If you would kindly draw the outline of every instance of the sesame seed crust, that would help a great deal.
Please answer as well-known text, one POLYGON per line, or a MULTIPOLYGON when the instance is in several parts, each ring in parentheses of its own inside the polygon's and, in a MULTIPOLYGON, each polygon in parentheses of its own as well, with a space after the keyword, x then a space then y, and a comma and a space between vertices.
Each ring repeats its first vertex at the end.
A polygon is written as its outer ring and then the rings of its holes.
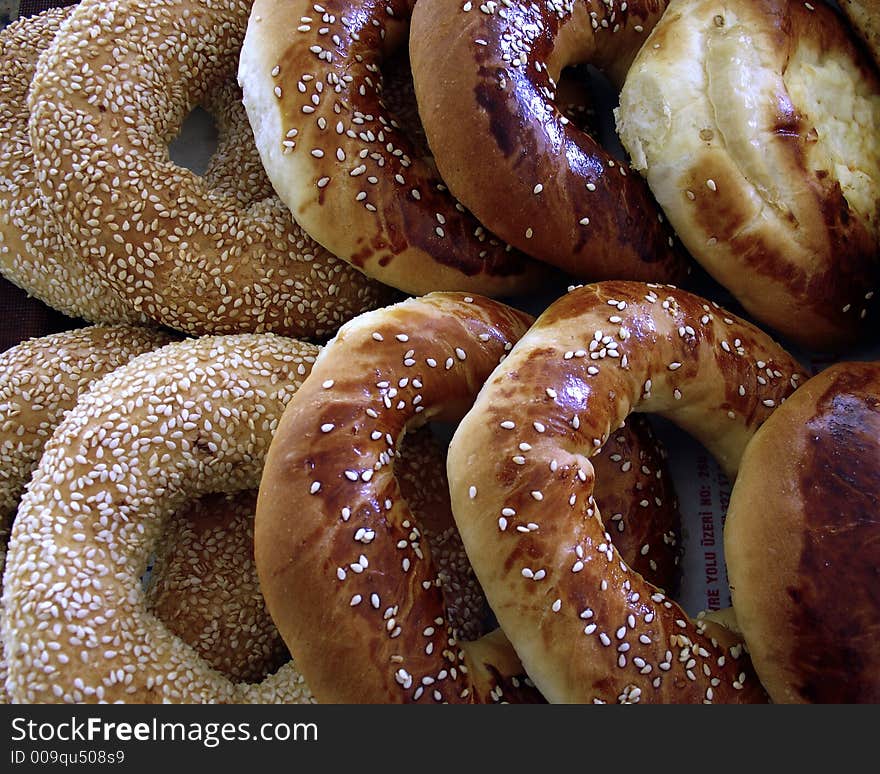
POLYGON ((315 340, 331 335, 344 320, 391 299, 390 291, 324 250, 302 230, 267 184, 234 77, 250 6, 248 2, 206 3, 191 7, 175 0, 160 3, 84 0, 71 11, 59 33, 38 61, 29 96, 29 129, 38 186, 47 215, 99 282, 108 284, 146 318, 193 335, 268 331, 315 340), (168 147, 191 110, 200 105, 213 112, 219 134, 218 147, 203 177, 170 161, 168 147))
POLYGON ((739 702, 767 699, 741 646, 730 651, 703 622, 693 621, 669 596, 631 570, 614 545, 612 525, 593 499, 595 473, 590 459, 631 411, 657 413, 674 421, 704 444, 733 479, 745 445, 774 409, 792 392, 802 377, 797 362, 762 331, 701 298, 669 286, 611 280, 575 288, 549 306, 491 376, 453 436, 447 463, 454 514, 469 556, 497 618, 541 693, 550 701, 739 702), (516 525, 546 521, 545 513, 571 513, 570 520, 556 519, 552 530, 518 531, 516 525), (500 531, 494 514, 505 505, 517 512, 500 531), (510 462, 522 442, 532 446, 521 465, 510 462), (479 476, 480 503, 471 502, 466 488, 479 476), (546 571, 540 582, 524 578, 523 566, 546 571), (544 599, 561 601, 558 614, 545 615, 544 599), (498 427, 501 420, 515 421, 515 432, 498 427), (558 397, 548 401, 548 386, 558 397))
POLYGON ((526 314, 487 298, 450 293, 433 293, 360 316, 343 327, 321 352, 313 370, 285 412, 272 441, 260 486, 255 531, 255 559, 269 609, 318 702, 368 703, 540 701, 503 633, 495 631, 471 641, 460 640, 443 595, 438 565, 396 477, 399 438, 432 420, 453 421, 471 401, 485 378, 532 321, 526 314), (328 434, 320 430, 328 422, 335 426, 328 434))
POLYGON ((559 84, 566 66, 589 63, 601 69, 619 88, 630 62, 667 6, 666 0, 553 0, 541 3, 489 2, 469 6, 458 0, 420 0, 413 12, 411 50, 414 86, 427 139, 435 155, 437 167, 453 194, 491 231, 521 250, 585 282, 611 278, 680 282, 688 270, 688 259, 645 183, 564 114, 559 84))
POLYGON ((437 171, 426 143, 421 142, 421 128, 414 102, 395 90, 410 78, 386 77, 385 68, 391 66, 409 69, 406 55, 412 0, 364 1, 256 0, 241 51, 239 70, 245 105, 265 168, 280 196, 306 230, 326 248, 383 282, 413 295, 439 290, 476 292, 496 297, 530 292, 550 274, 547 268, 519 253, 493 235, 451 195, 437 171))
POLYGON ((170 342, 174 337, 167 332, 128 324, 95 325, 26 340, 0 354, 0 514, 5 519, 11 517, 34 467, 37 463, 45 445, 64 416, 91 384, 135 357, 170 342))
POLYGON ((3 602, 7 613, 2 629, 9 666, 7 687, 15 702, 220 702, 307 701, 312 700, 292 662, 258 685, 236 683, 215 671, 146 609, 141 577, 171 514, 192 498, 212 492, 230 492, 257 487, 267 447, 282 411, 312 367, 318 347, 271 333, 204 337, 175 342, 135 358, 92 385, 67 414, 48 443, 19 506, 9 545, 3 602))
POLYGON ((195 499, 171 516, 157 546, 145 595, 146 607, 164 623, 168 630, 190 645, 212 668, 236 682, 260 683, 290 660, 290 655, 267 611, 259 586, 253 556, 253 527, 257 490, 250 489, 232 493, 214 493, 195 499))
POLYGON ((55 309, 71 317, 102 323, 145 322, 144 316, 137 313, 133 306, 93 275, 89 267, 68 244, 63 234, 52 221, 45 217, 43 203, 38 189, 28 128, 29 113, 27 96, 38 58, 51 42, 69 13, 69 8, 59 8, 20 18, 0 30, 0 273, 11 282, 55 309))
MULTIPOLYGON (((0 353, 0 592, 11 523, 21 495, 46 443, 66 412, 72 408, 80 394, 99 378, 139 354, 154 349, 172 340, 169 334, 128 324, 93 326, 29 339, 0 353)), ((7 668, 5 656, 2 651, 2 623, 0 623, 0 703, 8 703, 9 697, 5 687, 7 668)), ((3 616, 3 606, 0 602, 0 622, 3 616)))

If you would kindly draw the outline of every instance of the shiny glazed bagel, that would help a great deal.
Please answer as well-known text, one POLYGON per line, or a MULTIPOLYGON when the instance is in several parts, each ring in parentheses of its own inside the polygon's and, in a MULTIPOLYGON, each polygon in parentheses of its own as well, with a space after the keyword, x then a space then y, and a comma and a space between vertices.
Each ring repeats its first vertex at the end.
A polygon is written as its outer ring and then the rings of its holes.
POLYGON ((857 44, 840 16, 825 3, 788 0, 674 0, 633 63, 621 93, 616 123, 621 140, 692 256, 741 303, 750 316, 803 348, 829 350, 850 346, 874 330, 874 295, 880 282, 880 85, 875 65, 857 44))
POLYGON ((68 245, 57 225, 46 217, 38 189, 28 128, 29 114, 27 96, 38 58, 50 44, 69 13, 70 8, 57 8, 27 17, 22 17, 0 30, 0 275, 51 307, 71 317, 98 323, 116 323, 144 321, 131 305, 92 274, 89 267, 68 245))
POLYGON ((314 340, 331 335, 344 320, 391 298, 388 291, 319 246, 302 231, 267 183, 234 79, 250 6, 249 2, 113 0, 82 0, 71 12, 60 33, 39 59, 29 96, 31 141, 38 183, 47 215, 65 235, 73 251, 90 266, 98 281, 107 284, 149 319, 194 335, 269 331, 314 340), (168 146, 192 110, 200 104, 213 112, 219 136, 216 152, 203 176, 170 161, 168 146))
POLYGON ((120 701, 138 703, 177 702, 264 702, 312 700, 291 662, 259 684, 240 684, 217 672, 147 610, 141 577, 171 515, 190 499, 214 492, 231 492, 257 487, 267 447, 283 408, 308 373, 318 349, 314 346, 271 333, 204 337, 175 342, 135 358, 92 385, 57 427, 21 500, 9 543, 3 600, 6 615, 2 628, 9 673, 6 685, 13 700, 21 703, 120 701))
POLYGON ((515 247, 584 281, 614 278, 676 282, 684 277, 687 261, 644 181, 577 127, 559 110, 557 88, 564 67, 587 62, 606 72, 616 87, 622 84, 628 65, 667 6, 665 0, 639 0, 623 3, 578 0, 564 3, 486 3, 455 0, 419 0, 413 13, 410 52, 418 108, 438 169, 451 192, 489 228, 515 247))
MULTIPOLYGON (((254 3, 241 53, 239 75, 244 101, 265 168, 276 190, 308 233, 326 248, 386 284, 415 295, 437 290, 465 291, 497 296, 531 292, 548 271, 495 238, 450 195, 427 148, 392 108, 396 97, 386 92, 389 82, 382 69, 406 50, 413 0, 344 0, 315 3, 311 0, 258 0, 254 3)), ((404 57, 398 66, 409 67, 404 57)))
POLYGON ((880 366, 877 362, 840 362, 809 379, 761 427, 747 446, 732 492, 724 534, 724 547, 736 620, 750 651, 755 669, 771 698, 778 703, 877 703, 880 699, 880 598, 875 580, 880 559, 880 366))
MULTIPOLYGON (((399 446, 431 420, 453 421, 468 408, 487 375, 528 325, 531 318, 486 298, 434 293, 362 316, 344 326, 322 352, 309 378, 287 409, 273 440, 260 486, 255 537, 257 566, 271 612, 320 702, 477 702, 543 700, 527 682, 518 659, 501 631, 459 626, 454 619, 458 607, 438 592, 444 578, 443 551, 423 536, 442 530, 457 547, 461 545, 450 510, 445 470, 440 491, 429 485, 438 461, 427 457, 419 481, 410 481, 399 446), (435 492, 433 516, 420 506, 425 490, 435 492), (435 519, 448 514, 438 530, 435 519)), ((616 430, 602 463, 607 478, 599 495, 616 514, 614 531, 626 539, 626 558, 643 563, 646 573, 665 586, 676 580, 678 510, 660 448, 649 428, 638 421, 616 430)), ((463 550, 454 564, 474 574, 463 550)))
POLYGON ((483 379, 528 326, 530 316, 489 298, 451 293, 432 293, 354 318, 323 349, 296 402, 285 412, 272 440, 259 488, 255 532, 256 564, 269 611, 319 703, 357 703, 538 701, 541 697, 526 681, 518 658, 500 630, 466 643, 457 641, 448 615, 436 563, 397 481, 396 464, 399 438, 432 420, 453 421, 467 408, 483 379))
POLYGON ((447 462, 454 516, 473 567, 499 622, 539 690, 551 702, 634 701, 670 703, 763 701, 766 696, 739 644, 731 645, 731 634, 710 621, 693 621, 678 604, 626 565, 614 543, 613 530, 593 495, 598 478, 590 459, 631 412, 654 412, 669 418, 701 441, 733 478, 745 446, 758 427, 793 390, 800 378, 798 363, 762 331, 701 298, 667 286, 613 280, 574 289, 549 306, 490 376, 453 436, 447 462))

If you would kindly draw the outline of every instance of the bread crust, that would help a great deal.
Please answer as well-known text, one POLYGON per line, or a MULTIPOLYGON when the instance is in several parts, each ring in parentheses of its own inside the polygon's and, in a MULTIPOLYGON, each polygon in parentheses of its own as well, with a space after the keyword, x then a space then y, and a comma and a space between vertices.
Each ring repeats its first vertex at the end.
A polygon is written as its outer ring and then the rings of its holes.
POLYGON ((621 93, 616 125, 624 145, 692 256, 739 301, 750 316, 799 347, 832 351, 862 342, 873 326, 874 294, 880 280, 880 84, 874 65, 855 43, 841 18, 828 5, 779 0, 674 0, 631 66, 621 93))
POLYGON ((623 562, 595 491, 597 473, 590 459, 631 411, 663 414, 701 441, 733 479, 747 441, 798 382, 800 368, 795 359, 760 329, 699 297, 671 287, 634 282, 610 281, 578 287, 548 306, 490 377, 453 435, 447 461, 453 512, 472 564, 496 616, 537 687, 550 702, 762 702, 766 696, 740 647, 724 646, 670 598, 623 562))
POLYGON ((880 603, 874 578, 880 563, 880 367, 876 362, 839 362, 816 374, 773 414, 748 445, 731 496, 723 539, 734 610, 762 683, 776 703, 876 703, 880 698, 880 625, 877 620, 880 603))
POLYGON ((394 53, 406 49, 412 0, 392 0, 382 4, 360 0, 329 0, 316 13, 310 0, 256 0, 241 51, 239 74, 246 106, 263 162, 275 188, 297 219, 317 241, 367 274, 401 290, 417 295, 436 290, 468 291, 493 296, 509 296, 533 291, 553 275, 546 268, 514 250, 493 235, 450 195, 429 151, 407 132, 389 107, 383 68, 394 53))
POLYGON ((588 62, 609 74, 618 88, 631 60, 664 10, 666 1, 647 0, 613 3, 585 0, 569 3, 513 3, 495 13, 481 10, 480 4, 448 0, 420 0, 414 9, 410 49, 416 93, 426 135, 440 172, 450 189, 488 228, 511 244, 582 281, 618 278, 664 282, 682 282, 690 262, 641 177, 631 174, 627 165, 563 116, 557 101, 557 83, 565 66, 588 62))

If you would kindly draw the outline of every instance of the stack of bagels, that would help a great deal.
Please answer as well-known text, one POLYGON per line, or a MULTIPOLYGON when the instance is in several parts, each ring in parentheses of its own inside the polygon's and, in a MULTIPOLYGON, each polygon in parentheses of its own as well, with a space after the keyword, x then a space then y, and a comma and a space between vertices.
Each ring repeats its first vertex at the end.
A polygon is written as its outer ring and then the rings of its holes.
POLYGON ((440 0, 112 0, 85 0, 11 22, 0 33, 0 276, 70 321, 67 331, 26 338, 0 355, 0 701, 18 703, 871 703, 880 700, 879 599, 872 584, 880 558, 880 360, 875 293, 880 283, 880 65, 873 3, 781 0, 556 0, 546 3, 440 0), (682 557, 695 530, 676 490, 675 447, 660 438, 654 416, 707 450, 732 487, 722 535, 730 606, 702 611, 681 600, 682 557), (211 114, 217 142, 203 168, 185 167, 168 148, 196 109, 211 114))

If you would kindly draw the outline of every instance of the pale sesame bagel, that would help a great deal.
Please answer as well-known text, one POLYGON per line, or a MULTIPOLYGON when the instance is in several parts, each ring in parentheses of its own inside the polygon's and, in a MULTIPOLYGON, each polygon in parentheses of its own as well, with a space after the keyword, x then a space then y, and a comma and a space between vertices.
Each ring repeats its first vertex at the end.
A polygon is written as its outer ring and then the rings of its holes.
POLYGON ((873 298, 880 276, 880 79, 868 55, 857 45, 841 17, 825 3, 790 0, 674 0, 633 63, 621 93, 616 125, 623 143, 692 256, 731 293, 755 320, 804 348, 830 350, 851 346, 873 329, 873 298))
POLYGON ((231 2, 167 0, 163 2, 82 0, 69 15, 60 33, 38 61, 29 97, 31 113, 29 128, 37 176, 47 213, 101 282, 106 282, 147 318, 194 335, 268 331, 317 340, 330 335, 344 320, 389 298, 388 291, 311 241, 266 184, 235 83, 235 72, 250 5, 242 0, 231 2), (225 99, 227 108, 214 111, 219 139, 209 173, 203 177, 170 161, 168 146, 193 108, 225 99))
POLYGON ((259 487, 255 534, 257 568, 268 608, 319 703, 484 703, 540 700, 540 696, 526 680, 517 656, 500 631, 472 641, 457 641, 442 592, 440 571, 419 522, 401 493, 396 473, 399 438, 432 420, 454 421, 469 404, 485 377, 530 324, 530 316, 486 297, 447 293, 432 293, 354 318, 326 345, 275 432, 259 487))
POLYGON ((839 362, 811 378, 767 420, 747 446, 731 496, 724 536, 724 548, 736 621, 748 645, 757 674, 776 703, 877 703, 880 699, 880 603, 876 582, 880 553, 880 362, 839 362))
POLYGON ((688 261, 643 180, 589 135, 574 125, 560 110, 557 89, 564 67, 589 63, 605 71, 619 88, 628 65, 667 5, 665 0, 637 0, 624 3, 592 1, 502 4, 448 0, 419 0, 414 9, 410 45, 414 83, 420 115, 440 173, 454 195, 491 230, 514 246, 585 281, 615 278, 676 282, 684 277, 688 261))
MULTIPOLYGON (((167 333, 127 324, 92 326, 29 339, 0 353, 0 591, 11 522, 20 498, 46 443, 64 416, 75 404, 79 395, 98 379, 138 355, 168 343, 172 339, 167 333)), ((6 662, 2 650, 2 623, 0 623, 0 703, 6 703, 10 697, 6 691, 6 662)), ((0 621, 3 616, 3 606, 0 602, 0 621)))
POLYGON ((451 439, 447 461, 453 513, 472 564, 494 612, 539 691, 552 702, 633 701, 666 703, 763 701, 766 697, 741 647, 723 645, 705 621, 694 621, 674 600, 628 566, 614 544, 614 530, 595 495, 597 473, 590 460, 631 411, 664 414, 702 442, 733 477, 746 443, 775 407, 792 392, 799 379, 798 363, 762 331, 699 297, 668 286, 612 280, 574 289, 549 306, 490 376, 451 439))
POLYGON ((283 408, 308 373, 318 348, 271 333, 204 337, 175 342, 137 357, 93 384, 55 430, 21 500, 9 543, 3 600, 6 613, 2 631, 8 665, 7 687, 13 700, 20 703, 119 701, 138 703, 172 702, 307 701, 311 698, 291 662, 260 684, 239 684, 218 673, 147 610, 141 577, 170 515, 191 498, 214 492, 228 492, 257 487, 267 447, 283 408))
POLYGON ((0 519, 11 516, 48 440, 65 415, 92 383, 139 355, 169 343, 174 337, 166 331, 122 323, 111 325, 92 325, 26 340, 0 354, 0 519))
MULTIPOLYGON (((197 498, 173 515, 157 547, 146 592, 146 607, 161 619, 170 631, 192 646, 215 670, 237 681, 253 683, 263 681, 290 659, 290 654, 268 612, 260 589, 254 557, 253 531, 257 494, 256 488, 233 493, 216 493, 197 498)), ((452 517, 445 471, 445 453, 426 427, 404 438, 396 465, 402 493, 425 530, 425 535, 440 568, 438 575, 454 628, 470 640, 486 632, 489 610, 463 549, 452 517)))
POLYGON ((880 2, 876 0, 838 0, 837 4, 857 33, 868 47, 876 63, 880 64, 880 2))
POLYGON ((291 658, 268 613, 260 590, 253 558, 253 524, 257 494, 255 488, 233 493, 213 493, 193 500, 171 517, 157 547, 146 590, 146 607, 162 621, 168 630, 192 646, 211 667, 235 681, 253 683, 263 681, 291 658))
POLYGON ((38 191, 28 127, 29 115, 27 96, 38 58, 50 44, 70 9, 58 8, 27 17, 22 17, 0 30, 0 275, 51 307, 73 318, 82 318, 90 322, 111 323, 144 321, 132 305, 97 277, 75 251, 71 250, 56 223, 47 217, 38 191))
POLYGON ((388 98, 383 70, 396 53, 406 50, 413 0, 390 0, 384 3, 344 0, 315 3, 311 0, 256 0, 242 47, 238 77, 260 154, 273 185, 301 225, 327 249, 385 283, 415 295, 435 290, 467 291, 496 296, 530 292, 550 272, 494 237, 450 195, 427 149, 391 109, 396 98, 388 98))

